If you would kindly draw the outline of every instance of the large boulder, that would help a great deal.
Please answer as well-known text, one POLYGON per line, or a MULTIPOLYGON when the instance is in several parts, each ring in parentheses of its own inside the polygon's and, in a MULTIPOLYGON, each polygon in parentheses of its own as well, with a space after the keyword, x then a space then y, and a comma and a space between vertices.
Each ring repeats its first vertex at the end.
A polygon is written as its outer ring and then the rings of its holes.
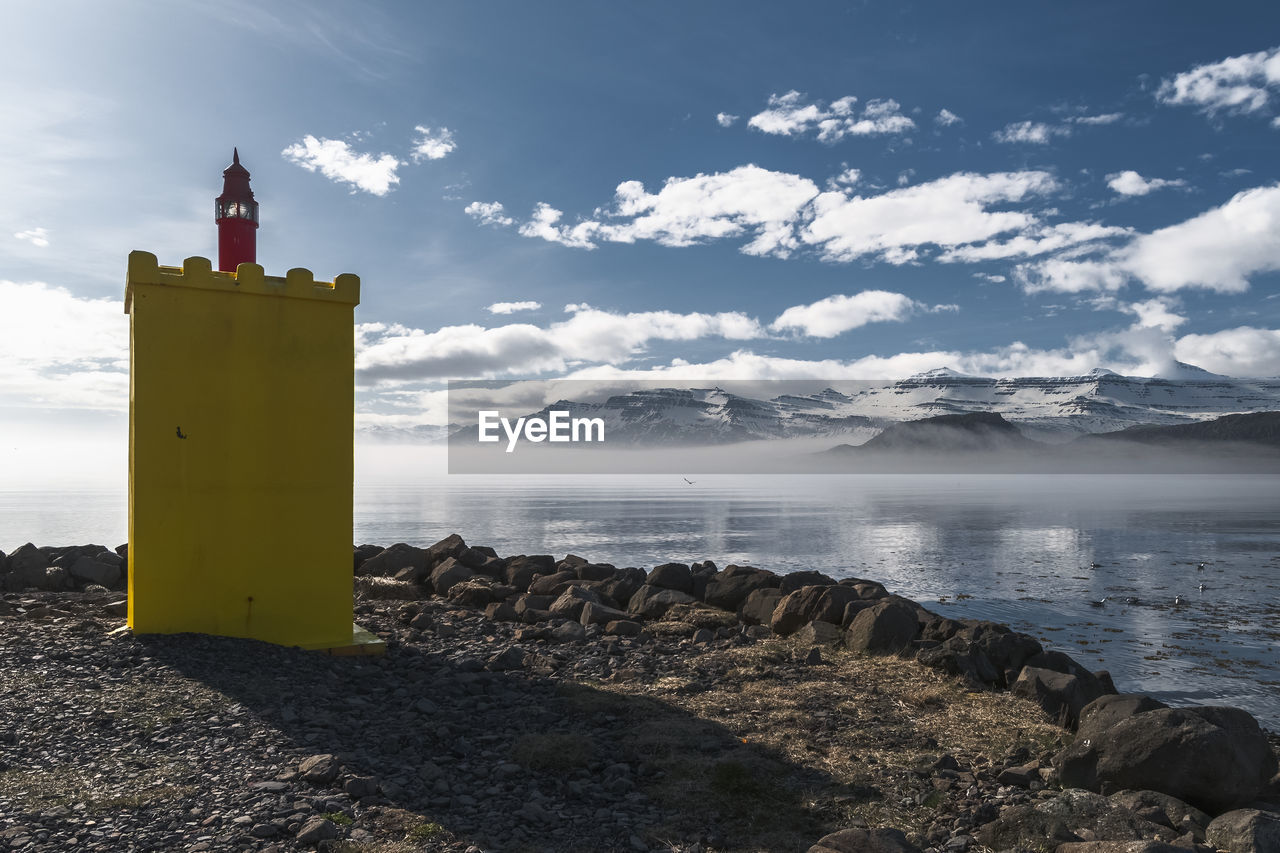
POLYGON ((68 572, 75 581, 81 584, 97 584, 110 588, 116 586, 121 579, 120 558, 110 552, 104 552, 114 558, 114 562, 110 562, 93 557, 81 556, 68 568, 68 572))
POLYGON ((357 570, 360 575, 384 577, 390 576, 410 582, 420 582, 426 577, 430 567, 427 550, 404 543, 396 543, 363 561, 357 570), (405 577, 400 577, 400 573, 405 573, 405 577))
POLYGON ((473 575, 472 571, 451 558, 447 558, 434 568, 430 575, 431 586, 438 595, 447 596, 452 586, 470 579, 473 575))
POLYGON ((570 587, 579 583, 576 572, 570 569, 556 572, 535 578, 528 586, 528 592, 535 594, 558 595, 570 587))
POLYGON ((850 624, 845 639, 847 648, 861 652, 896 654, 905 651, 919 635, 920 625, 916 609, 901 599, 889 598, 859 612, 850 624))
POLYGON ((645 574, 643 570, 633 567, 627 567, 616 571, 613 576, 606 580, 594 582, 589 586, 604 597, 615 602, 621 607, 625 607, 633 595, 645 584, 645 574))
POLYGON ((1062 785, 1097 791, 1104 788, 1158 791, 1177 798, 1213 814, 1246 805, 1265 793, 1277 771, 1276 757, 1256 720, 1242 709, 1214 706, 1149 709, 1121 717, 1118 704, 1095 713, 1083 712, 1084 722, 1074 742, 1054 757, 1062 785))
POLYGON ((773 614, 782 598, 781 590, 772 586, 754 590, 748 595, 739 609, 738 614, 742 622, 749 625, 769 625, 773 614))
POLYGON ((1103 695, 1112 694, 1116 692, 1110 681, 1110 676, 1102 672, 1096 673, 1092 672, 1065 653, 1054 651, 1043 651, 1026 659, 1023 665, 1071 675, 1079 679, 1087 693, 1091 694, 1090 701, 1103 695))
POLYGON ((680 591, 692 595, 693 577, 689 565, 678 563, 666 563, 654 567, 648 574, 646 583, 652 586, 680 591))
POLYGON ((705 590, 704 599, 707 604, 731 611, 737 611, 753 590, 777 587, 780 583, 778 576, 772 572, 755 568, 730 565, 709 579, 705 590))
POLYGON ((27 543, 14 550, 8 557, 9 573, 13 575, 18 582, 19 586, 30 586, 43 589, 47 587, 47 570, 52 565, 48 555, 31 543, 27 543))
POLYGON ((691 604, 697 602, 693 596, 676 590, 657 587, 645 584, 628 600, 627 613, 651 619, 661 619, 669 609, 678 604, 691 604))
POLYGON ((788 636, 810 622, 817 621, 827 622, 838 626, 842 625, 845 609, 849 603, 860 601, 858 593, 854 588, 834 585, 807 586, 785 595, 773 613, 770 624, 775 634, 788 636))
MULTIPOLYGON (((1013 631, 1005 625, 988 621, 968 621, 951 635, 972 644, 991 664, 999 675, 994 681, 997 686, 1006 687, 1011 685, 1023 667, 1043 653, 1043 648, 1037 640, 1029 635, 1013 631)), ((1078 668, 1086 672, 1082 666, 1078 668)))
POLYGON ((1249 808, 1225 812, 1209 823, 1206 833, 1206 841, 1215 848, 1233 853, 1280 853, 1280 814, 1249 808))
POLYGON ((906 837, 900 830, 889 828, 871 829, 851 828, 832 833, 823 837, 815 844, 808 848, 807 853, 919 853, 919 848, 909 842, 906 837))
POLYGON ((629 614, 625 612, 602 603, 592 602, 585 602, 581 610, 579 621, 585 626, 593 624, 607 625, 612 622, 629 621, 629 614))
POLYGON ((616 575, 618 571, 615 566, 608 564, 599 564, 585 563, 572 567, 579 579, 584 581, 595 582, 608 580, 616 575))
POLYGON ((552 574, 555 570, 555 561, 551 555, 519 555, 507 559, 506 564, 503 570, 502 579, 522 592, 527 591, 535 576, 541 574, 552 574))
POLYGON ((807 586, 819 586, 836 585, 836 580, 816 570, 808 570, 788 573, 780 578, 780 586, 783 596, 807 586))
POLYGON ((601 604, 599 596, 593 591, 576 586, 572 586, 562 592, 549 608, 551 614, 558 617, 575 621, 580 620, 584 606, 589 603, 594 604, 601 604))
POLYGON ((429 566, 433 567, 447 558, 452 557, 462 562, 462 558, 468 547, 460 535, 454 533, 430 546, 426 551, 429 566))
POLYGON ((1015 695, 1029 700, 1039 705, 1050 718, 1063 727, 1075 729, 1082 709, 1101 695, 1095 683, 1091 685, 1074 675, 1025 665, 1011 687, 1011 692, 1015 695))

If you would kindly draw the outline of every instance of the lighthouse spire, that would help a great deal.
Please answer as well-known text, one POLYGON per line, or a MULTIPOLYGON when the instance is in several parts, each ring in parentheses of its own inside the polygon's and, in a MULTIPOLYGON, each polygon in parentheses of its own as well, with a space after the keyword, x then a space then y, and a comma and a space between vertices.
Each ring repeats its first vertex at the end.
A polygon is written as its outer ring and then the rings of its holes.
POLYGON ((234 272, 240 263, 256 263, 256 231, 258 227, 258 204, 250 187, 250 172, 239 162, 238 147, 233 147, 233 163, 223 171, 224 184, 222 194, 216 198, 215 219, 219 236, 219 270, 234 272))

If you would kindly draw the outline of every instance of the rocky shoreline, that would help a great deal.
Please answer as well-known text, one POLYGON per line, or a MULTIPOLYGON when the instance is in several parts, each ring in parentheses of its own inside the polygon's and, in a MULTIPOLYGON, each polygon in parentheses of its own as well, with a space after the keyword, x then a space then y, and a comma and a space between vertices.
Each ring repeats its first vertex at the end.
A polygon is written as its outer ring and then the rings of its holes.
POLYGON ((700 563, 622 569, 573 556, 499 555, 453 535, 430 547, 357 545, 353 562, 357 620, 388 643, 384 658, 337 658, 245 640, 196 635, 132 636, 123 626, 127 547, 21 548, 0 561, 0 849, 133 851, 633 851, 808 850, 814 853, 873 851, 1059 850, 1063 853, 1157 853, 1172 849, 1256 853, 1280 850, 1279 743, 1242 710, 1211 707, 1169 708, 1145 696, 1118 693, 1110 678, 997 623, 943 618, 871 581, 700 563))

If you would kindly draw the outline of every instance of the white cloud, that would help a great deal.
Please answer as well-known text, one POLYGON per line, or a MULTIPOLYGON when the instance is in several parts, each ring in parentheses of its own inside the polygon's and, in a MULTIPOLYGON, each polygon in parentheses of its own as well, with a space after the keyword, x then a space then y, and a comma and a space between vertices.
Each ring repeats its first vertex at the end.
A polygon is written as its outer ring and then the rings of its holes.
POLYGON ((739 116, 721 112, 716 115, 716 120, 719 126, 726 128, 731 127, 739 118, 739 116))
POLYGON ((1178 360, 1201 367, 1212 372, 1241 377, 1280 377, 1280 331, 1244 326, 1208 334, 1189 334, 1177 340, 1174 350, 1178 360))
POLYGON ((419 125, 414 128, 418 136, 413 142, 412 159, 416 162, 442 159, 455 150, 457 146, 452 133, 447 127, 440 127, 438 131, 426 126, 419 125))
POLYGON ((961 117, 947 109, 943 107, 934 119, 935 123, 942 127, 950 126, 964 122, 961 117))
POLYGON ((529 221, 520 226, 519 232, 522 236, 539 238, 574 248, 594 249, 597 245, 591 240, 600 227, 599 222, 587 221, 572 227, 557 225, 564 213, 541 201, 536 205, 529 221))
POLYGON ((987 174, 962 173, 864 198, 837 192, 824 192, 812 202, 814 214, 800 236, 805 243, 819 247, 825 260, 850 261, 863 256, 878 256, 891 263, 907 263, 918 257, 918 249, 930 243, 947 248, 989 239, 1003 233, 1020 231, 1037 223, 1035 217, 1025 212, 988 210, 988 205, 999 202, 1017 202, 1029 196, 1045 194, 1058 188, 1055 180, 1045 171, 1029 171, 987 174))
POLYGON ((852 295, 834 295, 810 304, 789 307, 769 327, 774 331, 793 331, 813 337, 830 338, 872 322, 901 322, 914 313, 926 307, 902 294, 879 290, 868 290, 852 295))
POLYGON ((1248 288, 1248 275, 1280 269, 1280 185, 1243 190, 1225 203, 1189 220, 1140 236, 1121 252, 1121 263, 1150 290, 1164 292, 1196 287, 1222 292, 1242 292, 1248 288))
POLYGON ((1114 291, 1123 287, 1129 277, 1124 269, 1111 260, 1078 260, 1067 258, 1052 258, 1033 264, 1019 264, 1014 269, 1014 277, 1028 293, 1049 291, 1069 293, 1080 293, 1090 291, 1114 291))
POLYGON ((537 310, 542 307, 541 303, 534 301, 520 301, 516 302, 497 302, 488 306, 486 310, 493 314, 497 314, 506 315, 521 311, 537 310))
POLYGON ((1155 190, 1167 187, 1180 187, 1185 185, 1185 181, 1178 179, 1143 178, 1140 174, 1131 169, 1107 175, 1108 186, 1118 194, 1126 196, 1144 196, 1155 190))
POLYGON ((1156 298, 1147 301, 1132 303, 1121 307, 1121 309, 1138 317, 1138 326, 1156 328, 1170 332, 1186 322, 1187 318, 1174 312, 1175 304, 1167 299, 1156 298))
POLYGON ((94 300, 75 297, 68 290, 38 282, 22 283, 0 280, 0 303, 6 307, 0 314, 0 406, 125 410, 128 406, 129 325, 121 301, 104 299, 94 300))
POLYGON ((1089 116, 1085 115, 1071 117, 1068 121, 1072 123, 1078 124, 1095 126, 1112 124, 1120 120, 1124 117, 1123 113, 1116 112, 1089 116))
POLYGON ((503 204, 499 202, 487 202, 473 201, 464 208, 465 213, 474 218, 482 224, 498 226, 511 226, 515 221, 510 217, 505 215, 505 209, 503 204))
POLYGON ((28 242, 39 248, 46 248, 49 244, 49 232, 44 227, 37 227, 14 233, 13 237, 19 240, 28 242))
POLYGON ((361 383, 505 375, 512 372, 530 374, 561 371, 576 363, 624 361, 643 351, 652 341, 688 341, 711 336, 740 340, 763 337, 767 334, 757 321, 737 312, 713 314, 658 311, 620 314, 580 305, 566 306, 572 317, 544 328, 528 324, 512 324, 489 329, 478 325, 448 326, 433 332, 379 324, 365 324, 357 329, 357 365, 361 383))
POLYGON ((942 262, 962 262, 967 263, 1016 257, 1030 257, 1100 240, 1104 240, 1131 234, 1133 229, 1088 222, 1066 222, 1050 226, 1042 225, 1031 226, 1022 233, 1006 241, 991 241, 955 247, 943 252, 937 259, 942 262))
POLYGON ((390 154, 373 155, 354 152, 346 141, 320 138, 308 134, 300 141, 289 146, 282 151, 282 155, 288 160, 312 172, 318 171, 331 180, 352 185, 353 190, 363 190, 377 196, 384 196, 400 181, 396 172, 402 161, 390 154))
POLYGON ((1272 95, 1280 86, 1280 47, 1228 58, 1220 61, 1199 66, 1163 82, 1157 92, 1157 100, 1166 104, 1193 106, 1210 115, 1220 112, 1237 113, 1250 113, 1262 110, 1268 106, 1272 95))
POLYGON ((804 95, 793 90, 782 95, 772 94, 768 100, 768 108, 747 120, 749 126, 768 134, 790 136, 800 136, 816 129, 819 141, 834 143, 848 136, 867 136, 905 133, 915 128, 915 122, 901 113, 901 104, 891 99, 874 99, 867 101, 860 113, 854 108, 858 100, 855 96, 845 96, 825 106, 822 101, 807 102, 804 95))
POLYGON ((1280 185, 1244 190, 1222 205, 1183 222, 1135 237, 1127 244, 1093 259, 1058 257, 1034 264, 1019 265, 1014 271, 1028 293, 1049 290, 1073 292, 1118 290, 1130 277, 1137 280, 1149 290, 1164 294, 1194 287, 1226 293, 1247 291, 1251 274, 1280 270, 1280 185))
POLYGON ((1018 143, 1047 144, 1053 136, 1058 135, 1065 136, 1070 135, 1070 128, 1050 125, 1043 122, 1023 121, 1009 124, 992 135, 995 140, 1002 143, 1018 143))
MULTIPOLYGON (((860 178, 856 169, 846 169, 821 191, 807 178, 748 165, 723 173, 668 179, 657 193, 649 193, 638 180, 619 184, 612 208, 595 211, 597 218, 562 226, 562 212, 540 202, 531 219, 520 227, 520 234, 580 248, 595 248, 600 241, 627 242, 650 240, 669 246, 685 246, 719 239, 748 238, 740 252, 784 258, 806 245, 814 248, 823 259, 842 262, 872 256, 893 264, 912 263, 933 245, 948 249, 992 239, 1002 234, 1027 232, 1034 240, 1052 240, 1038 251, 1120 232, 1087 223, 1068 223, 1046 229, 1031 212, 989 209, 993 205, 1019 202, 1058 190, 1058 183, 1045 171, 981 174, 961 173, 863 198, 849 187, 860 178)), ((1028 249, 1007 247, 992 257, 1028 253, 1028 249)))

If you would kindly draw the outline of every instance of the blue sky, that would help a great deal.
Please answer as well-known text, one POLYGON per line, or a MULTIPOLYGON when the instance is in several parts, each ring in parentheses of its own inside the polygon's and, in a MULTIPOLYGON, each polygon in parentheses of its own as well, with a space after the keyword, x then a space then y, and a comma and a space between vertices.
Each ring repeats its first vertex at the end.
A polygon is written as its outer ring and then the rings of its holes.
POLYGON ((364 281, 356 333, 360 424, 402 427, 441 420, 444 379, 518 376, 744 378, 897 377, 941 366, 988 375, 1076 374, 1100 366, 1138 375, 1178 374, 1178 360, 1234 376, 1280 376, 1280 165, 1280 9, 1273 3, 843 3, 651 2, 231 3, 7 2, 9 47, 0 60, 0 154, 0 426, 50 435, 91 425, 117 435, 127 403, 127 321, 121 303, 127 252, 145 248, 168 264, 217 251, 211 204, 236 145, 261 203, 259 260, 272 275, 302 265, 324 278, 355 271, 364 281))

